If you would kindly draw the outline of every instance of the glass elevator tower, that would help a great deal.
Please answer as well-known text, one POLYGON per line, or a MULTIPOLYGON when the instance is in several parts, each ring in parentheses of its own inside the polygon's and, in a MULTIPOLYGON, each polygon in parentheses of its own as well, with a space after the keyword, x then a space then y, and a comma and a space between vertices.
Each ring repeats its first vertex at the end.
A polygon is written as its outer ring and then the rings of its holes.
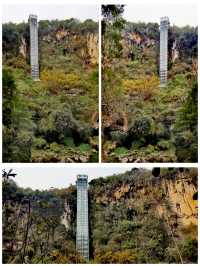
POLYGON ((31 71, 31 75, 34 80, 39 80, 39 72, 38 55, 38 29, 37 16, 35 15, 30 15, 29 18, 30 36, 30 57, 31 71))
POLYGON ((88 176, 86 175, 79 175, 78 174, 76 183, 77 191, 77 220, 76 241, 76 248, 80 255, 86 259, 87 260, 89 260, 89 236, 88 215, 88 176))
POLYGON ((168 17, 161 17, 160 20, 160 83, 161 85, 165 85, 167 81, 168 60, 168 33, 169 21, 168 17))

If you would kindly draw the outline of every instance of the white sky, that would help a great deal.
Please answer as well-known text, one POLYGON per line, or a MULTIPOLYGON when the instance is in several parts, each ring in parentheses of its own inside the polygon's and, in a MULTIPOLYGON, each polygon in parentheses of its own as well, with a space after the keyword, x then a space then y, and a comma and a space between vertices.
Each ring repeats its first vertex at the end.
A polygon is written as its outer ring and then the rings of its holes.
POLYGON ((12 169, 14 173, 17 173, 17 176, 13 180, 21 187, 25 188, 29 187, 33 189, 40 189, 38 190, 48 189, 52 187, 59 188, 63 188, 67 187, 71 184, 75 184, 77 174, 84 174, 88 175, 89 181, 95 178, 104 177, 115 174, 122 173, 133 168, 134 167, 130 165, 126 166, 112 166, 98 165, 98 166, 89 164, 86 168, 86 165, 82 166, 76 165, 58 166, 60 167, 43 166, 31 167, 27 166, 19 167, 20 166, 14 167, 4 167, 3 169, 7 170, 12 169))
POLYGON ((98 21, 99 12, 98 5, 57 5, 53 4, 45 5, 25 5, 20 4, 16 5, 5 5, 3 6, 2 19, 3 23, 8 22, 13 22, 17 23, 22 22, 27 22, 28 20, 29 14, 35 14, 38 16, 38 20, 45 20, 45 19, 49 20, 58 19, 60 20, 72 18, 76 18, 82 21, 86 20, 87 19, 93 19, 94 21, 98 21))
POLYGON ((159 23, 160 17, 164 16, 168 16, 170 21, 171 26, 172 25, 174 24, 178 26, 184 26, 186 25, 197 26, 198 22, 198 9, 197 5, 193 4, 183 4, 179 5, 175 4, 155 4, 147 5, 149 4, 141 5, 131 5, 131 4, 125 6, 125 11, 123 15, 124 18, 129 21, 136 22, 155 22, 159 23))
MULTIPOLYGON (((39 20, 48 19, 63 19, 76 18, 82 21, 89 18, 98 21, 99 5, 85 3, 83 0, 83 4, 55 4, 57 5, 51 3, 47 5, 45 4, 37 4, 33 5, 34 1, 30 1, 32 4, 11 4, 3 5, 2 19, 3 23, 11 21, 17 23, 24 21, 27 22, 30 13, 37 14, 39 20)), ((177 1, 173 3, 168 0, 170 4, 166 1, 162 1, 162 4, 157 3, 153 3, 152 2, 150 6, 147 2, 144 4, 138 4, 139 2, 135 0, 135 5, 131 4, 127 4, 125 7, 125 11, 123 17, 129 21, 138 22, 138 21, 147 22, 155 22, 159 23, 160 16, 168 16, 170 20, 171 25, 183 26, 188 25, 196 26, 198 23, 198 6, 192 1, 188 1, 186 5, 185 0, 183 4, 177 4, 177 1)), ((69 2, 78 2, 74 0, 69 2)))

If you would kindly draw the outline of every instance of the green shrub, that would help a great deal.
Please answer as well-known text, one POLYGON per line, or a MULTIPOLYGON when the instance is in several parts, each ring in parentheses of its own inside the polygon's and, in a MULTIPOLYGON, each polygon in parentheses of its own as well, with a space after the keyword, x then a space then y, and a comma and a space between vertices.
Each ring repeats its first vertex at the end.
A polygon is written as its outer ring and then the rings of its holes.
POLYGON ((132 141, 132 144, 131 149, 133 150, 138 149, 145 145, 145 139, 144 138, 140 138, 140 139, 132 141))
POLYGON ((55 142, 51 143, 49 146, 51 151, 53 151, 55 153, 59 154, 61 149, 61 146, 55 142))
POLYGON ((33 141, 33 147, 40 149, 41 149, 45 148, 47 144, 46 140, 40 137, 41 138, 34 138, 33 141))
POLYGON ((17 135, 18 136, 14 137, 14 140, 11 145, 12 154, 11 161, 14 162, 30 162, 31 160, 31 155, 32 137, 33 139, 32 133, 31 133, 27 131, 18 131, 17 135))
POLYGON ((140 137, 144 137, 148 135, 149 133, 150 135, 151 129, 151 120, 149 118, 145 117, 138 119, 133 122, 133 125, 130 126, 128 133, 135 138, 140 137))
POLYGON ((127 149, 123 147, 119 147, 117 148, 113 151, 116 155, 120 156, 124 155, 128 153, 128 149, 127 149))
POLYGON ((88 144, 82 144, 78 147, 81 152, 87 152, 91 151, 91 146, 88 144))
POLYGON ((178 133, 175 135, 174 142, 176 149, 176 154, 178 158, 178 161, 183 162, 193 162, 197 161, 197 149, 198 151, 197 142, 197 135, 192 132, 188 130, 186 131, 181 132, 183 133, 178 133))
POLYGON ((72 137, 65 137, 63 141, 64 145, 70 147, 74 147, 75 146, 74 141, 72 137))
POLYGON ((114 141, 120 145, 122 145, 124 142, 127 136, 127 133, 119 130, 117 131, 111 131, 110 136, 111 134, 111 140, 114 141))
POLYGON ((158 148, 161 150, 168 150, 170 147, 170 142, 166 140, 160 140, 157 144, 158 148))
POLYGON ((14 77, 11 70, 3 68, 2 76, 3 80, 2 78, 3 100, 3 111, 2 109, 3 117, 3 124, 6 126, 11 126, 12 120, 13 111, 14 105, 14 98, 16 91, 16 86, 14 77))
POLYGON ((198 243, 196 239, 189 239, 185 240, 184 244, 181 250, 182 255, 184 259, 184 262, 187 263, 197 263, 198 259, 198 243))
POLYGON ((59 93, 60 90, 67 89, 67 90, 73 88, 80 88, 81 84, 80 77, 76 74, 72 73, 68 74, 67 75, 64 71, 56 69, 52 69, 54 70, 43 70, 41 74, 41 79, 44 83, 46 88, 47 87, 52 93, 59 93))

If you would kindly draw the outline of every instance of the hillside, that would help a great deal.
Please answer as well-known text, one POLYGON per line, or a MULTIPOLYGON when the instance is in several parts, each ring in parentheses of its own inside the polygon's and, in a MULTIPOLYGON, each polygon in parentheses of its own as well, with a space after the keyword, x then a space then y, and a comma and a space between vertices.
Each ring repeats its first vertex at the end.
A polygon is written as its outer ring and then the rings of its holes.
MULTIPOLYGON (((186 169, 164 168, 160 172, 156 167, 153 171, 142 169, 133 169, 125 173, 104 178, 93 179, 89 184, 90 258, 90 263, 197 263, 197 168, 186 169)), ((76 253, 75 246, 76 206, 76 190, 75 185, 65 189, 52 189, 48 191, 42 191, 19 188, 14 181, 4 179, 3 186, 3 259, 5 263, 80 263, 85 261, 76 253)))
POLYGON ((75 19, 70 19, 61 21, 57 20, 49 21, 39 21, 38 27, 39 33, 39 53, 40 81, 34 82, 30 75, 30 60, 29 27, 28 23, 15 24, 11 23, 3 24, 3 162, 98 162, 98 23, 91 20, 81 22, 75 19))
POLYGON ((118 23, 112 25, 112 19, 109 21, 105 14, 105 19, 103 20, 104 30, 102 41, 104 54, 103 61, 103 80, 102 84, 103 100, 102 106, 103 132, 103 161, 110 162, 197 162, 197 156, 197 40, 197 28, 187 26, 185 27, 170 26, 169 30, 168 53, 168 82, 166 87, 160 87, 159 76, 159 25, 156 23, 136 23, 123 21, 121 17, 113 17, 118 23), (111 40, 115 38, 115 43, 111 40))

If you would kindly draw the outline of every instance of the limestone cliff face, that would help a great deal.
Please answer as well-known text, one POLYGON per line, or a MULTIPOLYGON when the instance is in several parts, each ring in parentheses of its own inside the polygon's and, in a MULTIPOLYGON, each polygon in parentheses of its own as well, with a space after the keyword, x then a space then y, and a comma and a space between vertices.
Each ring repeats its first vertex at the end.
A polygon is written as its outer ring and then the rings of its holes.
POLYGON ((64 204, 64 209, 63 213, 61 217, 61 224, 63 224, 65 226, 66 230, 69 230, 71 225, 71 210, 69 205, 65 199, 64 204))
POLYGON ((87 42, 87 46, 88 52, 91 58, 91 64, 97 64, 98 62, 99 53, 98 52, 99 48, 98 50, 98 34, 96 34, 90 33, 92 34, 87 34, 87 38, 86 36, 87 42))
POLYGON ((98 49, 98 33, 86 33, 81 35, 70 31, 65 29, 61 29, 63 30, 58 30, 55 34, 55 39, 57 43, 63 42, 63 46, 65 50, 66 53, 75 53, 79 54, 86 64, 89 64, 94 65, 98 63, 98 56, 99 58, 98 49))
POLYGON ((130 58, 135 57, 136 54, 133 52, 133 48, 136 47, 140 49, 143 54, 147 53, 147 48, 153 48, 155 49, 157 43, 155 39, 150 38, 147 36, 135 31, 131 32, 126 32, 123 34, 123 38, 121 42, 123 49, 123 57, 126 58, 130 58))
POLYGON ((139 46, 139 45, 152 46, 156 44, 156 41, 155 40, 143 35, 138 32, 130 32, 127 37, 126 39, 133 44, 135 44, 139 46))
POLYGON ((190 175, 186 172, 177 172, 173 178, 166 178, 165 176, 155 177, 148 176, 148 173, 143 172, 143 177, 147 174, 147 178, 142 178, 141 176, 135 177, 129 181, 125 181, 116 186, 112 189, 101 194, 100 192, 96 195, 95 200, 97 204, 111 205, 123 200, 125 208, 142 208, 145 202, 148 206, 146 210, 154 213, 154 215, 165 220, 166 224, 175 231, 179 232, 188 228, 196 227, 198 222, 197 216, 198 214, 197 207, 197 188, 196 183, 190 175))
POLYGON ((63 30, 58 30, 55 34, 56 41, 60 41, 66 37, 66 36, 70 36, 70 32, 68 30, 62 29, 63 30))
MULTIPOLYGON (((123 50, 123 54, 125 58, 128 57, 130 58, 131 57, 131 53, 133 53, 133 47, 135 47, 139 48, 144 55, 148 56, 149 48, 157 49, 155 48, 158 47, 159 47, 159 41, 148 37, 148 34, 145 35, 140 33, 141 32, 134 31, 132 32, 126 32, 123 36, 122 42, 123 50)), ((169 51, 172 63, 176 63, 176 62, 179 58, 179 48, 177 44, 177 40, 174 40, 174 41, 170 50, 169 51)))
POLYGON ((179 53, 176 42, 175 40, 172 46, 171 56, 172 58, 172 63, 174 63, 179 57, 179 53))
MULTIPOLYGON (((197 195, 197 189, 193 183, 191 183, 191 180, 182 174, 180 174, 180 177, 176 180, 175 181, 169 180, 167 183, 164 179, 162 182, 162 186, 163 190, 166 194, 167 199, 170 205, 172 213, 176 213, 178 222, 182 227, 187 226, 193 225, 197 225, 197 206, 197 200, 195 195, 197 195)), ((160 205, 158 208, 158 213, 161 215, 168 216, 169 219, 170 217, 167 208, 164 206, 160 205)))
POLYGON ((26 41, 24 37, 23 38, 22 36, 20 45, 19 50, 19 54, 22 55, 25 59, 27 56, 27 45, 26 41))
MULTIPOLYGON (((43 44, 48 43, 48 44, 53 43, 55 47, 54 51, 58 45, 63 47, 63 54, 65 55, 68 53, 72 54, 73 53, 74 53, 80 56, 85 62, 87 64, 95 65, 98 64, 98 56, 99 58, 98 49, 98 33, 94 33, 90 32, 84 34, 80 34, 70 31, 67 29, 60 29, 58 30, 51 33, 52 34, 49 33, 42 36, 39 36, 40 48, 43 44)), ((28 44, 26 39, 22 36, 20 42, 19 49, 19 53, 22 57, 26 58, 28 57, 29 49, 28 44)))

